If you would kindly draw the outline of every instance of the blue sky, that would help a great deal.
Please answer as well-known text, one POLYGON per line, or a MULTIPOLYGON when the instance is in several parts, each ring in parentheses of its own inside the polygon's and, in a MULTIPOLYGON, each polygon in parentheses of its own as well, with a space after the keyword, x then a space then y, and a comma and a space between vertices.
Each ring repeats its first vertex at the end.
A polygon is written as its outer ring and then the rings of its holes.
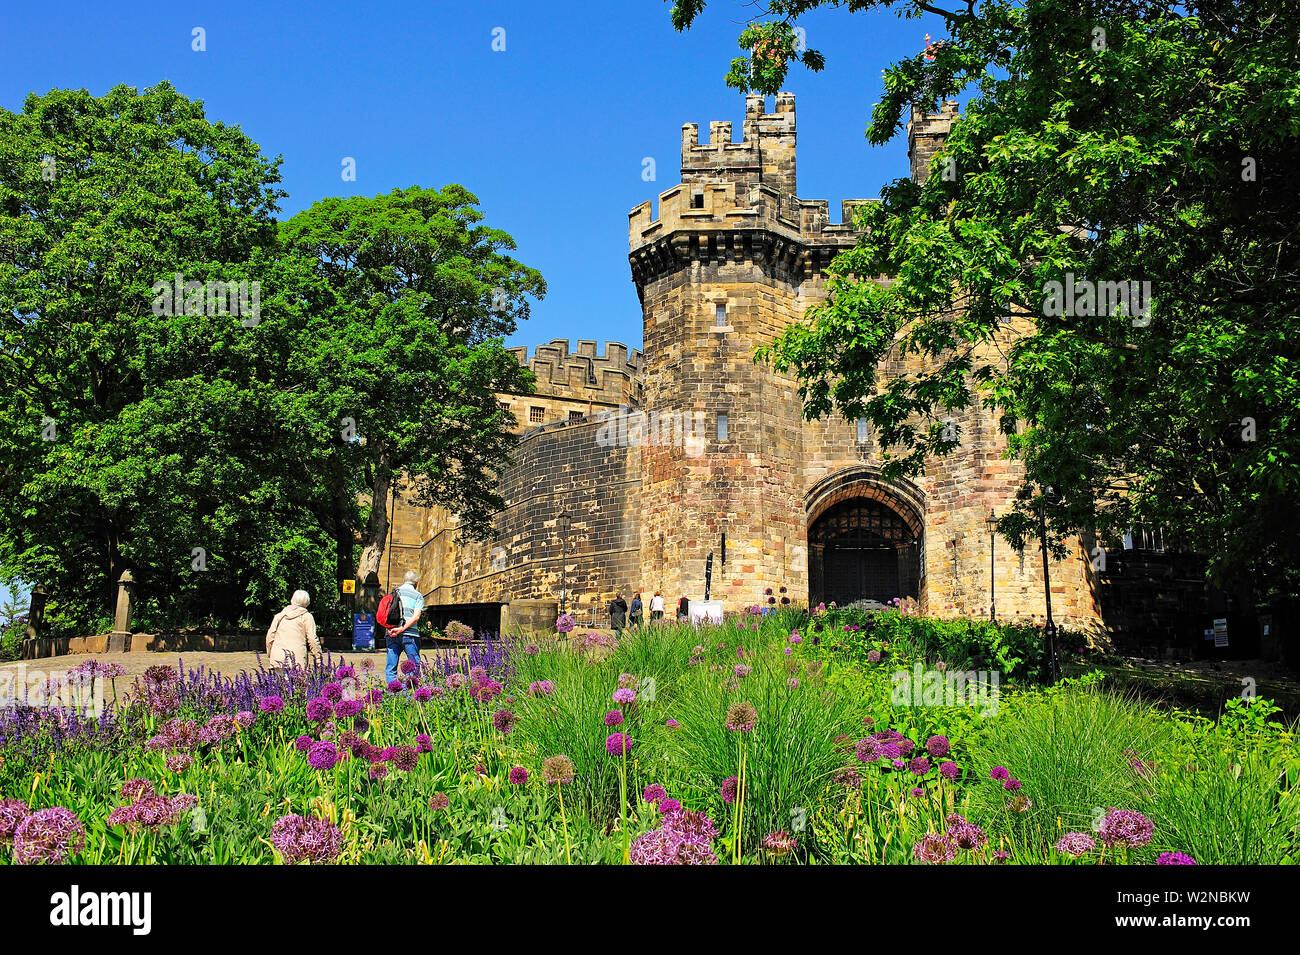
MULTIPOLYGON (((614 340, 641 346, 641 317, 626 258, 627 211, 679 181, 681 123, 698 122, 705 138, 710 120, 731 120, 739 134, 744 97, 722 83, 743 23, 757 8, 730 0, 712 0, 692 31, 678 35, 669 22, 669 4, 658 0, 608 0, 604 2, 334 2, 112 3, 51 1, 7 4, 0 14, 0 107, 18 111, 28 92, 83 87, 98 95, 120 82, 142 88, 167 78, 185 95, 204 102, 209 119, 239 125, 271 156, 282 155, 286 217, 327 196, 374 195, 402 186, 462 183, 480 198, 489 223, 514 235, 520 260, 542 271, 550 291, 509 343, 533 345, 555 338, 614 340), (656 159, 657 182, 642 181, 642 159, 656 159), (343 157, 356 159, 356 182, 341 180, 343 157), (206 32, 206 52, 191 50, 194 27, 206 32), (492 51, 493 29, 505 29, 505 52, 492 51)), ((885 181, 907 174, 902 135, 883 148, 868 147, 863 134, 887 64, 924 46, 924 34, 943 35, 937 19, 904 21, 892 15, 818 11, 804 21, 809 46, 826 54, 828 67, 818 75, 796 68, 786 86, 798 96, 800 195, 828 199, 835 218, 842 198, 874 198, 885 181)))

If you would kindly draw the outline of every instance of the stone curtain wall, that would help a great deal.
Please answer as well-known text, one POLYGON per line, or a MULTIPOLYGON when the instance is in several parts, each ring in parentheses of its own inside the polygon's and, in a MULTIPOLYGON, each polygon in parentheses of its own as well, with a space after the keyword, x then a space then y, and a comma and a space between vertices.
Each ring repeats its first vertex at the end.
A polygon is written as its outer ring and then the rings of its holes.
POLYGON ((602 424, 591 421, 540 431, 524 439, 515 456, 515 464, 502 476, 501 487, 508 503, 495 522, 495 540, 458 544, 455 524, 443 510, 430 510, 426 516, 421 561, 421 588, 430 604, 437 605, 560 597, 563 547, 555 519, 566 509, 573 521, 567 536, 567 571, 570 607, 603 604, 617 588, 627 594, 637 582, 639 563, 638 527, 635 519, 640 507, 640 449, 600 446, 597 437, 602 424))

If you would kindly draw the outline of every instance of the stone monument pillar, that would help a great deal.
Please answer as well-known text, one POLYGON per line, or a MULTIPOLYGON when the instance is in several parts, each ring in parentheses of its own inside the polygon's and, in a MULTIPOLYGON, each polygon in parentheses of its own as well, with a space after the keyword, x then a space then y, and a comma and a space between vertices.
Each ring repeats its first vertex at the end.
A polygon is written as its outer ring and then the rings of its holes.
POLYGON ((135 579, 129 570, 124 570, 119 578, 117 599, 113 631, 109 638, 107 650, 112 653, 130 650, 131 622, 135 598, 135 579))

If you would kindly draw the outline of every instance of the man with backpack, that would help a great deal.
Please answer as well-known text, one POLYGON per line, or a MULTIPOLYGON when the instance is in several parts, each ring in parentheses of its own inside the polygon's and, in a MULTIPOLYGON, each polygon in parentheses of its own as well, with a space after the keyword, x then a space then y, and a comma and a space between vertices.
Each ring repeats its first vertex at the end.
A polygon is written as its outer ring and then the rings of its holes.
POLYGON ((425 605, 424 597, 415 585, 418 575, 411 570, 404 574, 404 584, 382 600, 376 619, 385 627, 387 651, 386 679, 389 684, 398 679, 399 664, 403 652, 412 663, 420 667, 420 648, 417 625, 425 605))

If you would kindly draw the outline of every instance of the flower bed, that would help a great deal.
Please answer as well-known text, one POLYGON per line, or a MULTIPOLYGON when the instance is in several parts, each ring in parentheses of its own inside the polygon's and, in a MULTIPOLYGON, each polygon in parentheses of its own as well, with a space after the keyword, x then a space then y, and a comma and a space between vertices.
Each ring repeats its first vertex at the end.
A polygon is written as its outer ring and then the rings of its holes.
POLYGON ((687 864, 733 863, 1010 864, 1264 863, 1294 858, 1300 845, 1300 765, 1293 738, 1266 700, 1238 701, 1216 722, 1106 694, 1091 677, 1043 690, 1029 684, 1013 632, 960 640, 961 629, 892 611, 813 614, 779 605, 699 628, 671 624, 594 639, 577 628, 563 637, 431 654, 387 686, 368 658, 317 661, 308 667, 225 676, 168 667, 154 667, 97 720, 45 708, 0 714, 0 862, 181 863, 477 862, 687 864), (899 695, 901 683, 923 673, 930 686, 947 686, 955 668, 1001 673, 1010 670, 972 702, 899 695))

